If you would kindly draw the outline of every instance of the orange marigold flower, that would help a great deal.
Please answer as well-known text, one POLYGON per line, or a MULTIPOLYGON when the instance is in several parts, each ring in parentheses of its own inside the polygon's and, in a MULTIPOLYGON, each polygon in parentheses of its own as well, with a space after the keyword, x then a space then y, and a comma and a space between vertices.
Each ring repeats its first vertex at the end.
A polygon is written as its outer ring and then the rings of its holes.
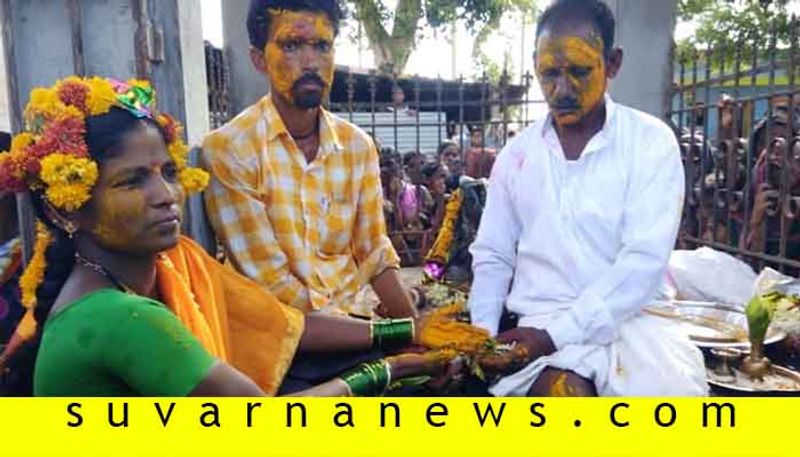
POLYGON ((89 113, 87 102, 89 91, 89 87, 79 78, 73 76, 59 82, 56 89, 60 100, 65 104, 73 106, 77 108, 85 114, 89 113))
POLYGON ((23 157, 19 157, 19 166, 22 171, 23 175, 32 176, 38 175, 41 169, 40 158, 29 154, 23 157))
POLYGON ((88 148, 85 142, 85 125, 82 119, 75 117, 64 117, 53 121, 46 126, 40 139, 31 147, 34 155, 40 158, 55 151, 80 157, 88 156, 88 148))
POLYGON ((26 190, 25 173, 19 160, 20 156, 18 154, 4 153, 0 153, 0 190, 8 192, 22 192, 26 190))
POLYGON ((175 119, 168 115, 163 113, 156 116, 156 120, 161 127, 165 135, 165 139, 168 144, 172 143, 178 139, 181 134, 181 126, 175 119))

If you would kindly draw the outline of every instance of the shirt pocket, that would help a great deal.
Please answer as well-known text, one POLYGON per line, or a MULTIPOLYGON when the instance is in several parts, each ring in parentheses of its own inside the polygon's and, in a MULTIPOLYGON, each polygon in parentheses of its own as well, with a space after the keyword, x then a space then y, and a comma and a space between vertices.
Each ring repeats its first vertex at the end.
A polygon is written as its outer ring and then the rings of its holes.
POLYGON ((320 246, 320 252, 327 255, 332 255, 345 254, 349 249, 351 242, 354 229, 354 207, 350 202, 337 200, 333 200, 329 209, 324 218, 325 227, 321 231, 323 235, 320 246))
POLYGON ((597 249, 608 254, 615 251, 621 239, 621 229, 623 225, 624 209, 624 189, 619 183, 615 183, 611 180, 605 180, 601 179, 594 185, 587 186, 579 191, 576 197, 574 217, 579 230, 583 235, 584 240, 588 241, 597 249))

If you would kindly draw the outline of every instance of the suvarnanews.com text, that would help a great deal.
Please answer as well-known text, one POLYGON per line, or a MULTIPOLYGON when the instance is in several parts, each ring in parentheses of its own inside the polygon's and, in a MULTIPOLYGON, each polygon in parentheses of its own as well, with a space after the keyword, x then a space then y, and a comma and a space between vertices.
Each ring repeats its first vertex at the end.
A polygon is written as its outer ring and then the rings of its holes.
MULTIPOLYGON (((413 412, 403 411, 402 401, 382 401, 367 405, 355 405, 343 400, 334 404, 332 409, 317 408, 300 400, 266 404, 256 401, 243 401, 233 407, 229 402, 223 406, 212 401, 207 401, 198 405, 189 405, 168 401, 154 401, 150 404, 136 403, 135 407, 124 401, 108 401, 104 414, 86 412, 80 400, 65 403, 65 426, 73 428, 79 428, 89 423, 104 425, 110 428, 122 428, 135 426, 137 422, 157 421, 166 429, 175 414, 192 415, 200 426, 210 428, 224 428, 228 418, 237 417, 236 424, 243 424, 247 428, 258 427, 265 415, 274 415, 269 419, 280 418, 279 424, 287 428, 305 428, 312 422, 341 428, 356 427, 356 418, 367 408, 374 408, 370 415, 375 421, 370 427, 391 428, 403 428, 403 419, 413 412)), ((667 401, 661 402, 649 408, 653 414, 637 415, 635 420, 628 414, 632 404, 624 400, 609 405, 606 418, 609 426, 622 429, 635 425, 642 425, 642 417, 648 417, 652 424, 659 428, 670 428, 685 420, 704 428, 736 428, 736 410, 734 403, 709 401, 695 404, 692 408, 683 407, 679 408, 667 401)), ((467 417, 480 427, 502 427, 507 420, 509 408, 526 407, 526 426, 534 428, 545 428, 553 422, 548 421, 548 410, 554 406, 545 401, 518 402, 480 400, 473 401, 467 417)), ((421 410, 415 407, 413 413, 422 416, 424 426, 436 428, 446 427, 452 416, 446 402, 432 401, 421 410)), ((575 418, 571 425, 579 429, 583 424, 579 418, 575 418)), ((519 420, 519 415, 515 414, 515 420, 519 420)))

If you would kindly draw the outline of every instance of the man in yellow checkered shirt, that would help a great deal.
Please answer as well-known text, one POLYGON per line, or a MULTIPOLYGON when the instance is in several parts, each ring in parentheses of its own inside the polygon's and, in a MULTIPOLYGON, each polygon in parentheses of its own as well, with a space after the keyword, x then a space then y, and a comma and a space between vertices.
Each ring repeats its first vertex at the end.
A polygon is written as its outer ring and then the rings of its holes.
POLYGON ((389 317, 409 317, 416 312, 398 277, 399 259, 386 234, 378 158, 372 139, 360 129, 320 107, 332 85, 334 69, 333 44, 342 10, 336 0, 283 1, 279 0, 253 0, 246 24, 251 44, 250 57, 255 68, 266 77, 273 90, 226 125, 210 134, 203 143, 203 160, 213 177, 205 196, 209 217, 216 233, 220 236, 236 269, 268 287, 280 300, 302 310, 372 316, 372 310, 357 307, 356 295, 369 282, 381 302, 381 313, 389 317))

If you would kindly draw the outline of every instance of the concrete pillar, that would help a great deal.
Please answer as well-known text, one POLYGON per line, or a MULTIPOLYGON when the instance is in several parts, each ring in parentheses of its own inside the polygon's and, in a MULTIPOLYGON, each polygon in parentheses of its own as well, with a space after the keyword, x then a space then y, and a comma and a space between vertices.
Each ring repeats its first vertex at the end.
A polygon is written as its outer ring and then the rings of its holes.
POLYGON ((268 90, 268 83, 265 76, 257 72, 250 61, 249 53, 250 45, 246 25, 246 20, 250 2, 246 0, 227 0, 222 3, 222 11, 224 42, 224 46, 230 72, 230 92, 231 114, 235 115, 264 96, 268 90))
POLYGON ((208 98, 208 87, 207 83, 200 0, 177 0, 180 37, 181 63, 183 70, 183 85, 186 122, 185 128, 188 144, 193 145, 200 145, 204 136, 208 133, 210 124, 208 98))
POLYGON ((661 118, 666 111, 668 102, 667 92, 672 80, 671 48, 676 21, 677 7, 677 0, 605 0, 614 13, 617 22, 616 43, 624 49, 624 59, 621 71, 611 84, 611 95, 616 101, 644 111, 661 118))
POLYGON ((208 129, 207 92, 199 0, 0 0, 7 71, 2 73, 8 77, 9 107, 12 129, 19 130, 20 114, 33 87, 52 84, 56 80, 72 74, 99 75, 125 80, 133 77, 150 79, 158 91, 160 108, 173 114, 185 124, 190 141, 201 137, 208 129))

